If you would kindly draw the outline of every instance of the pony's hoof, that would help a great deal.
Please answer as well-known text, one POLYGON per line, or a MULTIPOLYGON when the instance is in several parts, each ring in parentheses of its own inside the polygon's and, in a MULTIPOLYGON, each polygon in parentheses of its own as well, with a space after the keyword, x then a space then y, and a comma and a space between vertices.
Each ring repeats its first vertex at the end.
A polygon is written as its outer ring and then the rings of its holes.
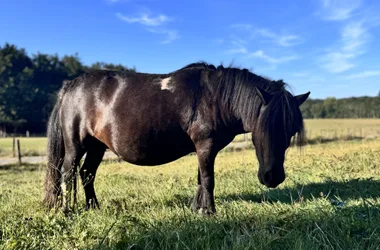
POLYGON ((63 214, 66 215, 67 215, 73 210, 68 207, 62 207, 61 209, 63 214))
POLYGON ((100 209, 99 202, 98 204, 97 200, 93 199, 90 199, 86 204, 85 210, 87 211, 91 209, 100 209))
POLYGON ((202 215, 207 217, 212 216, 216 214, 216 209, 214 208, 203 208, 202 211, 202 215))
POLYGON ((199 204, 195 202, 192 204, 191 210, 192 208, 192 212, 197 213, 198 213, 200 208, 201 208, 199 204))

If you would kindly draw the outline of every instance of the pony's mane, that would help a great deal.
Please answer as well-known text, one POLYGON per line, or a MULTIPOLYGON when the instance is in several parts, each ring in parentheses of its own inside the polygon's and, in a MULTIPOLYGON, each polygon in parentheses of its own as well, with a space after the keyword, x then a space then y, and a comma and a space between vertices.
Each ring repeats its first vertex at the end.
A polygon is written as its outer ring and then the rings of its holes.
POLYGON ((201 69, 211 71, 215 73, 216 78, 209 83, 213 92, 213 97, 222 105, 240 116, 243 122, 248 123, 247 126, 254 124, 256 131, 255 136, 260 136, 260 141, 271 144, 275 143, 275 140, 270 140, 270 135, 273 135, 279 128, 274 125, 280 121, 285 134, 296 132, 294 139, 297 145, 300 146, 304 143, 304 128, 303 119, 297 103, 293 100, 293 96, 287 89, 288 85, 282 80, 275 81, 258 75, 251 72, 248 69, 229 66, 225 67, 221 65, 217 67, 211 64, 204 62, 191 63, 179 70, 196 69, 201 69), (261 108, 263 105, 262 100, 257 92, 257 87, 272 95, 272 99, 266 107, 265 111, 261 115, 260 123, 257 123, 261 108))
MULTIPOLYGON (((176 72, 188 69, 205 69, 218 72, 222 72, 224 78, 234 78, 229 80, 239 81, 235 84, 237 85, 246 84, 248 79, 248 84, 254 85, 270 93, 276 92, 281 90, 285 91, 285 90, 288 85, 281 80, 275 81, 265 77, 257 75, 251 72, 248 69, 244 68, 233 67, 232 64, 227 67, 220 65, 217 67, 211 64, 201 61, 202 62, 191 63, 180 69, 176 72)), ((232 82, 229 82, 230 87, 232 82)))

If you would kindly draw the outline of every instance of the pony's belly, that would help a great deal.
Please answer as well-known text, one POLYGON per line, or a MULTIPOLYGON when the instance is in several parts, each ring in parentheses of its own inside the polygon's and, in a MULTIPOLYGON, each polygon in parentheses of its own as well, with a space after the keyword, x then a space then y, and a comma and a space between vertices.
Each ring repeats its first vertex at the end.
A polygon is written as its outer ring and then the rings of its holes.
POLYGON ((126 161, 132 164, 139 165, 152 166, 164 164, 174 161, 196 150, 191 140, 184 140, 174 141, 169 140, 161 141, 155 141, 149 144, 143 143, 132 143, 124 146, 122 151, 116 152, 122 160, 126 161))
POLYGON ((132 164, 144 166, 152 166, 164 164, 174 161, 194 151, 193 149, 188 147, 178 148, 174 148, 168 147, 164 149, 160 148, 156 148, 154 149, 158 151, 152 153, 153 148, 147 149, 142 148, 133 150, 133 149, 128 150, 120 155, 121 159, 128 162, 132 164))

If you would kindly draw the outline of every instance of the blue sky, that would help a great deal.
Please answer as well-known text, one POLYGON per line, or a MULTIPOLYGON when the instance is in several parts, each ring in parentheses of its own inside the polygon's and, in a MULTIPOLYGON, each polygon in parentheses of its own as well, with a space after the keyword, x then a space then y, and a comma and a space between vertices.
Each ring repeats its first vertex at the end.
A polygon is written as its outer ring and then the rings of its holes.
POLYGON ((88 64, 98 61, 123 64, 130 67, 135 66, 138 71, 160 73, 170 72, 193 62, 202 60, 217 65, 221 63, 228 65, 233 62, 235 66, 251 69, 254 73, 274 79, 282 79, 291 86, 291 91, 296 94, 311 91, 311 98, 322 98, 333 96, 338 98, 364 95, 373 96, 377 95, 380 89, 380 2, 359 0, 296 0, 292 1, 262 0, 249 1, 215 0, 168 1, 160 0, 39 0, 0 0, 0 44, 11 43, 23 48, 30 54, 39 52, 60 55, 78 53, 83 63, 88 64))

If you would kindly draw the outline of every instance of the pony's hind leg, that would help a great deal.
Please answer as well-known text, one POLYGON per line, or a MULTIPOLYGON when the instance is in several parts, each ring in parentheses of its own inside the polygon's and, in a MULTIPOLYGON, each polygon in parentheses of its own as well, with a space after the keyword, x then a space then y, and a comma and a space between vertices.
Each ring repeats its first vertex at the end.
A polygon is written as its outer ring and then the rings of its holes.
MULTIPOLYGON (((68 211, 70 207, 72 193, 73 185, 75 189, 76 189, 76 172, 79 165, 80 161, 83 156, 85 152, 82 148, 76 145, 67 145, 66 143, 65 148, 66 153, 65 156, 64 161, 61 168, 62 180, 61 178, 62 201, 63 210, 68 211)), ((74 191, 74 206, 76 201, 76 190, 74 191)))
POLYGON ((80 170, 80 174, 85 193, 86 201, 86 210, 93 208, 99 208, 99 204, 97 200, 94 188, 94 181, 96 176, 96 172, 103 158, 106 148, 103 144, 98 146, 89 148, 83 165, 80 170))

